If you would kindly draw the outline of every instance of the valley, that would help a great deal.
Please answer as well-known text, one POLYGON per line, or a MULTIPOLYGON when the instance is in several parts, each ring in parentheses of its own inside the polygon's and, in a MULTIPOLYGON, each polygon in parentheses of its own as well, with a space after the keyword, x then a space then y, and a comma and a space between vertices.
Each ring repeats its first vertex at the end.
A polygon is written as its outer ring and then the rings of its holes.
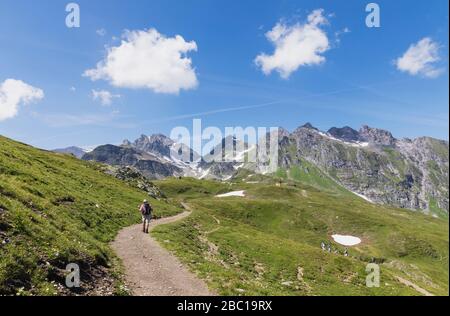
POLYGON ((163 246, 172 251, 185 263, 221 295, 421 295, 417 288, 424 289, 435 295, 448 295, 448 222, 444 220, 405 210, 372 204, 352 194, 323 192, 311 186, 295 182, 283 182, 280 187, 277 180, 266 178, 258 184, 249 184, 240 181, 220 184, 214 181, 187 179, 169 179, 157 181, 157 185, 166 193, 188 203, 194 212, 190 217, 180 222, 156 228, 152 234, 163 246), (366 265, 371 262, 379 264, 381 271, 381 284, 379 288, 366 286, 366 265), (347 247, 333 241, 332 234, 359 236, 361 244, 347 247), (239 190, 245 190, 245 196, 216 196, 239 190), (331 245, 331 252, 321 250, 322 241, 331 245), (399 278, 409 280, 417 289, 400 282, 399 278), (343 254, 348 248, 348 257, 343 254))

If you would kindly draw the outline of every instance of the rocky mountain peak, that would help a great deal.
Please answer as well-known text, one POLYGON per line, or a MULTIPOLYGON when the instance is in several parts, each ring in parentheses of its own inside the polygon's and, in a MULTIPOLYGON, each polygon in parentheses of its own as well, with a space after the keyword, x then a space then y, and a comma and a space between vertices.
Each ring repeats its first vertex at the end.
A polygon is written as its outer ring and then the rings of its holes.
POLYGON ((142 135, 133 142, 133 146, 139 149, 143 147, 150 142, 148 136, 142 134, 142 135))
POLYGON ((307 123, 303 125, 294 130, 294 132, 290 135, 292 136, 306 135, 310 135, 309 136, 317 134, 318 131, 319 133, 319 130, 310 123, 307 123))
POLYGON ((360 135, 357 131, 352 128, 348 126, 345 126, 341 128, 334 127, 330 128, 327 133, 332 136, 338 139, 351 142, 359 141, 360 139, 360 135))
POLYGON ((314 130, 318 131, 319 130, 310 123, 308 121, 307 123, 300 127, 301 128, 311 129, 314 130))
POLYGON ((127 147, 133 146, 132 145, 132 143, 127 139, 125 139, 124 141, 123 139, 122 146, 127 147))
POLYGON ((284 137, 289 137, 290 134, 289 131, 282 127, 278 127, 278 135, 279 139, 282 139, 284 137))
POLYGON ((359 131, 359 134, 362 140, 364 140, 370 143, 387 146, 391 146, 395 145, 396 141, 396 140, 390 132, 385 130, 374 128, 372 128, 366 125, 363 125, 359 131))
POLYGON ((132 145, 135 148, 141 151, 160 155, 165 156, 170 156, 170 147, 175 143, 171 139, 164 135, 160 134, 156 134, 149 136, 145 135, 141 135, 138 139, 136 139, 132 145))
POLYGON ((222 146, 224 146, 227 142, 229 143, 233 143, 234 146, 238 141, 238 140, 235 136, 231 135, 227 135, 229 136, 224 137, 221 142, 222 146))
POLYGON ((167 146, 170 146, 174 144, 173 140, 166 136, 162 134, 154 134, 148 137, 149 142, 154 143, 156 142, 157 143, 163 144, 167 146))

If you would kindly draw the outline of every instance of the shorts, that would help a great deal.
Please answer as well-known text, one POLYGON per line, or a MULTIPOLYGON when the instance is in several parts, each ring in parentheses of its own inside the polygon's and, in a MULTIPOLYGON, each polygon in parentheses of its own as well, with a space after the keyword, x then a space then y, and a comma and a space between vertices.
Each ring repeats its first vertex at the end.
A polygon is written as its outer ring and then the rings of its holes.
POLYGON ((143 223, 148 222, 150 222, 152 218, 151 214, 147 215, 142 215, 142 221, 143 223))

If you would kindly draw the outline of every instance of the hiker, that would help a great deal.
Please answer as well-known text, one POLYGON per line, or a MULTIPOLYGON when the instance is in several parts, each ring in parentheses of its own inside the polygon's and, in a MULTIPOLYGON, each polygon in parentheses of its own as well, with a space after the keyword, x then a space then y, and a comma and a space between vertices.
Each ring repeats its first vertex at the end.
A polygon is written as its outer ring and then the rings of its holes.
POLYGON ((321 242, 321 248, 324 252, 326 250, 326 246, 324 242, 321 242))
POLYGON ((348 257, 348 250, 346 247, 344 251, 344 256, 347 257, 348 257))
POLYGON ((139 212, 140 211, 142 215, 143 227, 143 231, 144 233, 148 233, 149 231, 149 226, 152 216, 152 208, 148 201, 146 200, 145 199, 139 208, 139 212))

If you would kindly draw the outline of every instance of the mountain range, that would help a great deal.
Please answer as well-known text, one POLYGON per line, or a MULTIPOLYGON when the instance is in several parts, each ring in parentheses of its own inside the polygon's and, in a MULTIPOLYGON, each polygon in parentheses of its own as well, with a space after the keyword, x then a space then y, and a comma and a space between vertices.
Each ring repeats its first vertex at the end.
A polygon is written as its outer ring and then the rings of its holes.
MULTIPOLYGON (((415 210, 422 210, 435 216, 448 216, 449 199, 449 142, 428 137, 397 139, 388 131, 367 126, 361 127, 358 131, 348 126, 340 128, 332 127, 325 133, 308 123, 290 132, 282 128, 278 128, 278 171, 272 175, 289 180, 300 180, 313 174, 318 177, 317 186, 325 181, 344 188, 371 202, 390 205, 415 210)), ((150 179, 160 179, 173 176, 178 177, 194 177, 200 179, 230 180, 244 174, 267 174, 267 166, 259 162, 255 163, 229 160, 225 162, 207 162, 206 156, 202 157, 185 145, 181 146, 190 153, 191 162, 186 163, 172 157, 171 152, 178 144, 164 135, 158 134, 149 136, 143 135, 133 142, 126 140, 120 145, 102 145, 81 156, 83 160, 97 161, 111 165, 133 167, 150 179)), ((235 152, 235 157, 244 157, 254 150, 258 151, 261 144, 251 145, 244 142, 236 146, 241 140, 233 138, 232 143, 234 148, 240 148, 241 152, 235 152)), ((208 154, 214 156, 221 154, 226 142, 225 138, 208 154)), ((71 152, 72 147, 58 152, 71 152)), ((75 156, 80 157, 79 152, 74 151, 75 156)))

